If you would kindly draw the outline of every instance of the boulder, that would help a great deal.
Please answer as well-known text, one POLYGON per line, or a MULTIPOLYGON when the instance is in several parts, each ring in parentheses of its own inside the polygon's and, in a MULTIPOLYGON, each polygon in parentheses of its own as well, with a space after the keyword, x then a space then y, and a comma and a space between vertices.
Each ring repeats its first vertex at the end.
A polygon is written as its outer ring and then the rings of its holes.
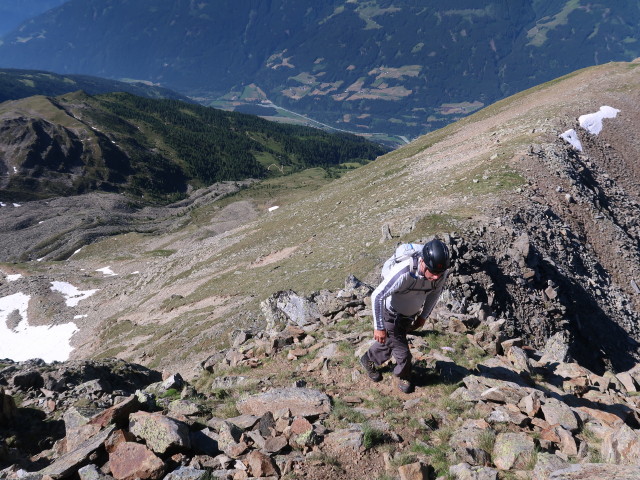
POLYGON ((490 453, 483 449, 483 445, 488 442, 482 441, 489 436, 495 437, 493 430, 470 427, 458 429, 450 439, 449 444, 456 453, 458 458, 463 462, 473 465, 485 465, 491 463, 491 458, 490 453))
POLYGON ((188 449, 190 446, 190 439, 188 425, 160 414, 143 412, 132 413, 129 418, 129 431, 138 437, 144 439, 148 447, 156 453, 162 454, 166 452, 170 449, 188 449))
POLYGON ((272 458, 259 451, 255 450, 246 456, 245 460, 248 465, 249 471, 253 477, 259 477, 279 476, 278 468, 272 458))
POLYGON ((261 416, 268 412, 287 407, 293 416, 312 417, 330 413, 330 398, 325 394, 317 390, 302 388, 283 388, 281 389, 275 389, 262 393, 249 396, 237 402, 236 406, 239 412, 243 414, 261 416))
POLYGON ((83 467, 78 470, 78 476, 80 480, 113 480, 113 477, 106 475, 99 471, 97 467, 92 464, 90 464, 84 467, 83 467))
POLYGON ((107 438, 116 427, 110 426, 82 443, 75 449, 59 457, 50 465, 41 470, 38 473, 43 476, 47 475, 54 479, 65 478, 75 472, 86 463, 90 455, 103 445, 107 438))
POLYGON ((103 427, 109 424, 114 424, 119 427, 125 426, 130 414, 137 411, 142 407, 138 400, 134 395, 132 395, 119 403, 93 416, 89 421, 89 423, 103 427))
POLYGON ((352 427, 344 429, 338 429, 326 435, 323 443, 338 450, 342 450, 347 448, 358 451, 363 446, 364 436, 362 429, 359 425, 354 424, 352 427))
POLYGON ((499 433, 496 438, 492 454, 493 462, 497 468, 501 470, 522 469, 527 469, 535 453, 535 444, 533 439, 525 433, 499 433))
POLYGON ((191 467, 181 467, 171 472, 165 476, 163 480, 203 480, 211 477, 207 470, 198 469, 191 467))
POLYGON ((117 480, 156 480, 162 478, 166 468, 165 463, 148 448, 141 444, 130 442, 123 442, 109 456, 109 466, 113 477, 117 480))
POLYGON ((488 467, 472 466, 464 462, 459 464, 451 466, 449 469, 449 474, 457 480, 498 480, 498 470, 493 468, 488 467))
POLYGON ((551 425, 555 425, 557 424, 572 432, 576 432, 580 426, 576 415, 567 404, 558 400, 549 397, 541 406, 541 409, 544 415, 545 420, 551 425))
POLYGON ((558 332, 548 339, 543 350, 542 356, 538 362, 539 365, 543 365, 559 363, 566 363, 569 359, 569 345, 565 337, 566 336, 565 332, 558 332))
POLYGON ((570 464, 566 461, 557 456, 557 455, 545 452, 539 452, 537 455, 536 463, 532 473, 532 478, 537 479, 547 479, 551 473, 568 467, 570 464))
POLYGON ((432 478, 433 468, 420 462, 416 462, 414 463, 408 464, 398 467, 398 472, 401 480, 428 480, 432 478))
POLYGON ((637 465, 640 461, 640 435, 626 424, 621 424, 607 433, 601 446, 601 453, 603 460, 608 463, 619 464, 630 464, 637 465))
POLYGON ((301 328, 316 324, 322 316, 316 304, 290 290, 277 292, 260 304, 260 307, 266 319, 266 331, 270 333, 276 333, 283 330, 288 324, 295 325, 301 328))

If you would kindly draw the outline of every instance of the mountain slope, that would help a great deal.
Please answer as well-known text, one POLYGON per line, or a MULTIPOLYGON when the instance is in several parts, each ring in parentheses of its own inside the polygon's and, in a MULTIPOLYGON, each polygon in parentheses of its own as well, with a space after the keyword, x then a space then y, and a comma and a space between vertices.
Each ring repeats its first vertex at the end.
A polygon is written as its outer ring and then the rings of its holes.
POLYGON ((81 90, 90 95, 94 95, 113 92, 126 92, 135 95, 150 98, 169 98, 194 103, 187 97, 162 87, 138 83, 131 83, 123 82, 84 75, 60 75, 50 72, 31 70, 0 69, 0 102, 18 99, 36 95, 56 96, 81 90))
MULTIPOLYGON (((225 108, 268 102, 345 130, 389 135, 413 137, 439 127, 506 96, 579 68, 615 60, 631 60, 640 54, 637 40, 640 10, 637 4, 601 5, 578 0, 560 2, 521 0, 484 2, 482 8, 467 0, 443 3, 430 0, 419 4, 408 0, 345 1, 335 0, 308 5, 290 0, 231 2, 191 2, 184 0, 154 5, 126 0, 72 0, 4 37, 0 57, 3 66, 46 69, 62 73, 85 73, 113 78, 133 78, 158 83, 225 108)), ((280 115, 291 117, 291 113, 280 109, 280 115)))
MULTIPOLYGON (((62 322, 72 313, 90 316, 77 321, 81 331, 73 339, 76 357, 116 355, 157 367, 183 368, 186 376, 195 363, 227 344, 227 333, 240 328, 264 329, 265 317, 260 304, 275 292, 293 289, 303 295, 325 288, 337 290, 351 273, 375 286, 380 265, 399 241, 417 241, 451 232, 457 258, 443 306, 453 314, 482 313, 503 322, 508 337, 521 336, 526 344, 539 349, 551 335, 563 331, 570 339, 572 356, 596 372, 628 370, 639 358, 637 282, 640 277, 638 211, 637 143, 628 133, 640 125, 637 64, 620 63, 583 70, 512 97, 420 139, 320 188, 306 173, 274 179, 230 197, 173 210, 179 220, 152 234, 132 233, 90 244, 63 263, 30 263, 8 267, 7 273, 23 272, 27 278, 0 286, 3 296, 26 288, 39 298, 56 296, 38 285, 63 278, 82 289, 99 290, 73 310, 62 306, 50 312, 33 310, 39 322, 62 322), (617 117, 605 119, 599 135, 590 134, 577 124, 577 117, 599 111, 604 104, 621 110, 617 117), (581 153, 558 136, 573 127, 585 148, 581 153), (115 276, 105 276, 95 270, 109 265, 115 276)), ((39 228, 36 217, 26 230, 39 228)))
POLYGON ((330 134, 311 128, 277 124, 253 116, 217 110, 174 100, 147 99, 124 93, 90 96, 80 92, 53 98, 39 96, 0 104, 0 200, 16 201, 101 191, 126 193, 138 201, 141 197, 166 203, 183 197, 188 188, 199 188, 219 181, 261 178, 312 166, 337 168, 349 162, 365 163, 388 150, 356 136, 330 134))

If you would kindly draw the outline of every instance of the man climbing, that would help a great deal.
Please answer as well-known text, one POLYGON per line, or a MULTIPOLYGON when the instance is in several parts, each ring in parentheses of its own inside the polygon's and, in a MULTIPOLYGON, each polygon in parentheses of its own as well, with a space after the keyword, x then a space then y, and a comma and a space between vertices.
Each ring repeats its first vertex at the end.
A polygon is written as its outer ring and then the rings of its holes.
POLYGON ((387 261, 383 270, 384 279, 371 295, 375 342, 360 360, 370 379, 377 383, 382 377, 375 367, 383 364, 393 356, 396 362, 393 374, 397 377, 399 389, 405 393, 410 393, 415 389, 411 377, 411 357, 406 334, 423 326, 434 307, 442 291, 448 275, 448 270, 451 264, 451 258, 448 247, 441 240, 435 239, 428 242, 420 251, 419 246, 411 245, 416 253, 397 262, 397 256, 387 261))

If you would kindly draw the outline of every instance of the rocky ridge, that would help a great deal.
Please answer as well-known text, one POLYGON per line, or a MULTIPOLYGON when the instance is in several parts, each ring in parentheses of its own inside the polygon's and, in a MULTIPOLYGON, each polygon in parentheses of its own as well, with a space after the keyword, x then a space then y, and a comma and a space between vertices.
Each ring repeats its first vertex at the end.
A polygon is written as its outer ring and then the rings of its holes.
POLYGON ((472 303, 463 315, 450 298, 440 302, 425 331, 410 336, 415 365, 416 392, 405 396, 388 381, 372 385, 356 360, 371 343, 369 328, 362 328, 361 318, 370 316, 369 295, 372 288, 350 276, 341 290, 304 298, 292 291, 278 293, 263 302, 267 322, 263 331, 235 331, 231 347, 204 360, 200 377, 188 383, 178 374, 164 374, 118 360, 66 362, 47 365, 37 361, 18 363, 4 361, 0 374, 0 434, 2 438, 0 479, 161 479, 338 478, 397 478, 404 480, 445 478, 474 479, 528 478, 537 480, 586 478, 633 479, 640 473, 637 453, 640 446, 640 406, 634 394, 640 390, 640 364, 625 372, 597 374, 572 361, 563 335, 554 335, 541 351, 516 338, 509 337, 504 319, 495 319, 484 303, 472 303), (32 444, 29 435, 41 440, 32 444))

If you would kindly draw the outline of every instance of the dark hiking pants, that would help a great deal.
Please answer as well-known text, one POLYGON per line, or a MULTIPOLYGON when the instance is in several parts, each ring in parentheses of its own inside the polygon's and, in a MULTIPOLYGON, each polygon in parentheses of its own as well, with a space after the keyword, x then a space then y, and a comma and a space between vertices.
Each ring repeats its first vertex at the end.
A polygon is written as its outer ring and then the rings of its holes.
POLYGON ((411 375, 411 363, 412 357, 409 348, 408 342, 406 337, 412 322, 412 318, 406 317, 391 313, 384 309, 383 314, 384 326, 387 332, 387 337, 384 344, 377 342, 371 346, 368 352, 369 359, 377 365, 381 365, 393 356, 396 362, 393 374, 400 378, 409 379, 411 375))

